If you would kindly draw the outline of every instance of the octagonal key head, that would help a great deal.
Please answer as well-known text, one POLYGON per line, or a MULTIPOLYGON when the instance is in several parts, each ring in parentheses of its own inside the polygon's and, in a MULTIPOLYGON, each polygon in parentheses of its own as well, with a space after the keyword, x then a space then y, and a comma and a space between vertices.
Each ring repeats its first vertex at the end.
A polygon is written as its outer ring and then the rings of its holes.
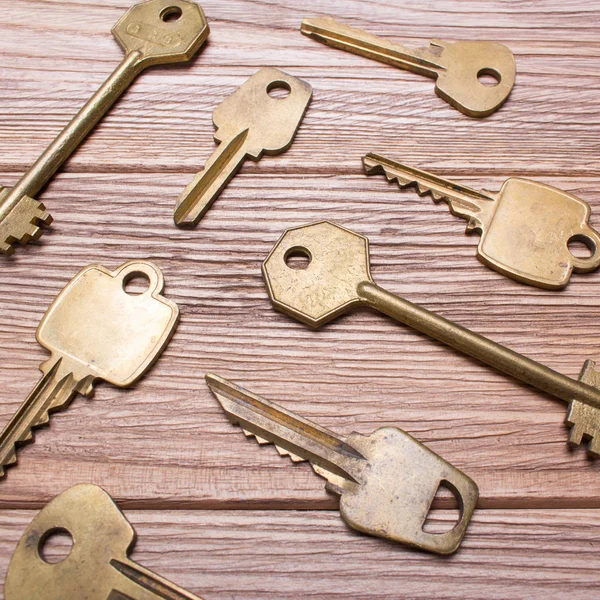
POLYGON ((145 67, 158 64, 190 61, 209 36, 209 27, 201 7, 197 4, 186 0, 148 0, 132 7, 113 28, 113 34, 127 54, 136 52, 140 54, 139 63, 145 67))
POLYGON ((271 300, 278 309, 313 327, 317 328, 361 302, 357 289, 360 283, 371 280, 369 264, 368 240, 364 237, 327 221, 287 230, 263 264, 263 273, 271 300), (299 255, 308 260, 307 268, 293 268, 292 258, 299 255))

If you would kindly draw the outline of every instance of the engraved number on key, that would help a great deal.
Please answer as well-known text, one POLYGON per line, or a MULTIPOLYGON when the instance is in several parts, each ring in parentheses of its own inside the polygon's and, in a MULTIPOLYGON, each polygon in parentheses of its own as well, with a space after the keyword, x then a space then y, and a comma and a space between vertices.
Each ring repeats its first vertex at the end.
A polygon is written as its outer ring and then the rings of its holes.
POLYGON ((52 354, 39 368, 45 374, 0 435, 0 477, 4 476, 4 468, 17 462, 17 446, 33 439, 33 429, 48 423, 51 413, 67 408, 77 392, 89 397, 97 380, 104 380, 118 387, 130 386, 149 370, 165 348, 174 332, 180 313, 176 304, 160 295, 164 285, 163 275, 157 267, 149 262, 128 262, 113 272, 97 265, 89 266, 80 272, 57 297, 44 316, 36 333, 37 341, 52 354), (149 285, 146 291, 138 295, 128 294, 124 287, 130 279, 141 275, 147 278, 149 285))
POLYGON ((506 46, 493 42, 478 41, 448 42, 434 39, 428 48, 410 49, 347 26, 329 18, 304 19, 301 28, 302 33, 322 43, 436 79, 436 93, 456 109, 471 117, 484 117, 496 111, 507 99, 514 85, 516 74, 516 67, 513 54, 506 46), (489 86, 482 83, 479 78, 484 75, 493 76, 498 85, 489 86))
POLYGON ((201 171, 187 187, 178 200, 174 218, 177 226, 192 226, 198 223, 228 183, 239 170, 247 157, 257 160, 264 154, 276 155, 285 151, 291 146, 312 97, 312 87, 305 82, 274 68, 262 68, 214 110, 213 119, 216 128, 215 139, 220 145, 201 171), (289 92, 285 97, 270 95, 276 88, 289 92))
POLYGON ((135 533, 131 526, 106 492, 97 486, 85 484, 72 487, 54 499, 36 516, 22 537, 11 559, 5 583, 5 600, 82 600, 201 600, 200 598, 135 563, 128 558, 135 542, 135 533), (67 533, 73 539, 73 546, 68 556, 56 564, 49 563, 43 557, 43 547, 48 537, 57 532, 67 533))
POLYGON ((600 376, 591 361, 587 362, 578 382, 423 308, 380 288, 371 278, 369 263, 368 240, 362 236, 328 222, 322 222, 289 230, 281 238, 263 265, 263 272, 269 295, 276 308, 314 327, 319 327, 354 306, 365 305, 374 308, 411 327, 571 404, 566 421, 571 427, 570 443, 575 444, 590 439, 589 452, 600 455, 600 376), (294 268, 288 264, 291 255, 303 253, 310 261, 305 269, 294 268))

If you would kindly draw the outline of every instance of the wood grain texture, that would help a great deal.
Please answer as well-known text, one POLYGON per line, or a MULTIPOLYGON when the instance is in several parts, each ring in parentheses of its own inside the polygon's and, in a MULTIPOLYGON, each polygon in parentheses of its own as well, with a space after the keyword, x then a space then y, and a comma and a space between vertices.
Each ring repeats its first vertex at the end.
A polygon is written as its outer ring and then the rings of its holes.
MULTIPOLYGON (((518 284, 484 267, 474 258, 478 236, 464 236, 465 223, 428 199, 362 173, 360 157, 372 150, 476 187, 498 188, 509 174, 535 178, 576 194, 592 206, 592 225, 600 228, 600 71, 600 2, 587 0, 386 1, 344 0, 204 0, 202 4, 212 29, 208 44, 192 65, 155 68, 143 74, 40 196, 56 220, 40 241, 20 249, 0 267, 0 426, 7 421, 36 382, 45 354, 35 341, 35 329, 50 302, 80 269, 93 262, 112 268, 135 257, 153 260, 164 270, 167 295, 181 305, 182 321, 170 346, 148 376, 129 391, 100 384, 93 400, 78 399, 20 452, 20 462, 0 484, 0 508, 10 534, 2 542, 0 561, 4 566, 30 513, 71 485, 87 481, 104 486, 124 508, 139 509, 140 541, 156 549, 139 560, 207 597, 295 597, 307 580, 311 596, 386 597, 389 581, 396 596, 432 597, 439 577, 446 597, 556 597, 566 593, 589 597, 597 583, 592 560, 599 530, 600 464, 566 445, 565 405, 376 314, 360 310, 316 332, 272 310, 260 274, 261 263, 285 228, 323 219, 335 221, 370 237, 374 278, 386 288, 575 378, 586 358, 599 359, 600 274, 575 275, 565 292, 549 292, 518 284), (259 448, 228 423, 202 380, 207 371, 217 372, 342 434, 371 431, 388 423, 405 429, 473 477, 481 487, 480 511, 454 568, 430 570, 439 560, 348 533, 335 513, 290 511, 334 509, 337 503, 307 465, 292 465, 269 447, 259 448), (286 154, 247 163, 195 230, 178 230, 171 221, 176 198, 214 149, 211 115, 215 106, 262 66, 276 66, 311 83, 315 96, 293 146, 286 154), (432 80, 323 46, 299 34, 302 17, 334 14, 349 24, 415 46, 429 39, 489 39, 508 44, 517 57, 517 84, 506 106, 484 121, 466 118, 435 95, 432 80), (262 541, 258 566, 252 566, 253 543, 262 541), (285 553, 270 544, 271 536, 280 537, 285 553), (180 578, 177 557, 186 556, 180 578), (232 528, 222 541, 220 527, 232 528)), ((128 7, 130 0, 0 0, 0 183, 11 186, 119 62, 122 55, 109 30, 128 7)))

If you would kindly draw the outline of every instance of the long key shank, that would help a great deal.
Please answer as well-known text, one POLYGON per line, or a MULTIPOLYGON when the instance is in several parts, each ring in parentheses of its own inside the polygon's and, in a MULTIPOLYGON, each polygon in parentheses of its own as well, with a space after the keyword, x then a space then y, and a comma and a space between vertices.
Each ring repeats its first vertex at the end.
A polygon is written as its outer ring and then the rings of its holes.
POLYGON ((456 109, 471 117, 484 117, 496 111, 507 99, 514 85, 516 74, 516 67, 513 54, 506 46, 493 42, 460 42, 450 43, 434 39, 428 48, 410 49, 340 23, 329 17, 304 19, 301 28, 302 33, 327 45, 436 79, 436 93, 456 109), (478 79, 482 75, 491 75, 498 81, 496 86, 486 86, 478 79))
POLYGON ((150 66, 191 60, 208 37, 209 29, 200 5, 185 0, 152 0, 132 7, 114 27, 113 34, 127 54, 121 64, 43 153, 10 191, 0 198, 0 251, 9 254, 14 253, 14 242, 26 243, 31 239, 37 239, 43 231, 38 226, 50 223, 52 219, 35 197, 81 144, 104 116, 143 70, 150 66))
POLYGON ((596 385, 600 379, 594 376, 593 364, 588 364, 579 382, 427 310, 382 289, 373 282, 370 270, 367 238, 328 222, 315 224, 288 230, 279 241, 263 265, 263 272, 270 297, 275 307, 313 327, 319 327, 337 316, 358 305, 367 305, 427 335, 445 343, 497 369, 571 404, 566 422, 573 427, 570 440, 574 445, 591 438, 590 452, 600 454, 600 391, 596 385), (294 269, 285 262, 291 253, 302 253, 311 261, 306 269, 294 269))

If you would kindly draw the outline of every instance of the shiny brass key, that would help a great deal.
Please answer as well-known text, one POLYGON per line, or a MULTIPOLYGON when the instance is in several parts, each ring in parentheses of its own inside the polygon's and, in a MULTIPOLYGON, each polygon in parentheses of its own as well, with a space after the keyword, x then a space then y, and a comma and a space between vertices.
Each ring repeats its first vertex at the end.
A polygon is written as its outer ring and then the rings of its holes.
POLYGON ((421 197, 429 192, 435 201, 443 200, 447 202, 452 213, 467 220, 467 232, 478 231, 482 234, 476 255, 485 265, 509 277, 534 286, 550 289, 560 289, 566 286, 573 271, 585 273, 600 267, 600 234, 588 225, 591 209, 586 202, 556 188, 531 180, 513 177, 505 181, 499 192, 477 191, 372 153, 362 158, 367 175, 384 173, 389 181, 396 181, 400 187, 414 186, 421 197), (591 256, 585 258, 573 256, 569 248, 570 242, 581 242, 590 248, 591 256))
POLYGON ((41 226, 50 224, 52 219, 41 203, 34 199, 59 169, 81 144, 93 129, 141 72, 150 66, 191 60, 208 37, 209 29, 200 5, 185 0, 148 0, 132 7, 114 27, 113 34, 126 53, 124 60, 109 78, 50 145, 12 189, 0 188, 0 251, 12 255, 16 241, 25 244, 32 239, 38 239, 42 234, 41 226))
POLYGON ((200 598, 133 562, 128 557, 134 546, 135 531, 107 493, 97 486, 85 484, 73 487, 59 495, 36 516, 23 535, 11 559, 5 582, 5 600, 201 600, 200 598), (68 535, 73 543, 70 553, 59 562, 46 560, 44 551, 46 543, 52 535, 58 533, 68 535))
POLYGON ((118 387, 130 386, 148 371, 166 347, 175 329, 180 314, 176 304, 160 295, 164 285, 163 273, 153 263, 131 261, 112 272, 96 264, 85 268, 66 286, 47 311, 36 331, 37 341, 52 354, 40 367, 43 377, 0 434, 0 477, 4 476, 4 469, 17 461, 17 446, 33 439, 33 429, 48 423, 51 413, 67 408, 77 392, 90 397, 97 380, 104 380, 118 387), (143 276, 150 284, 144 293, 133 295, 124 290, 130 279, 143 276))
POLYGON ((515 83, 516 67, 513 53, 505 46, 496 42, 474 41, 461 41, 452 43, 433 39, 428 48, 410 49, 345 25, 329 17, 304 19, 301 26, 302 33, 320 42, 394 66, 436 79, 435 92, 453 107, 470 117, 485 117, 498 110, 507 99, 515 83), (485 75, 491 76, 496 81, 496 85, 485 85, 479 78, 485 75))
POLYGON ((343 438, 216 375, 207 374, 206 381, 232 423, 239 424, 247 435, 255 436, 260 444, 273 443, 282 455, 289 455, 294 462, 309 460, 316 472, 327 480, 327 490, 340 496, 340 509, 342 517, 352 527, 362 532, 415 546, 421 549, 441 554, 449 554, 457 550, 464 536, 478 497, 478 488, 470 478, 403 431, 394 427, 383 427, 367 436, 355 433, 343 438), (424 531, 423 527, 440 484, 455 493, 461 512, 459 520, 450 531, 439 534, 424 531))
POLYGON ((570 442, 576 446, 584 440, 590 440, 589 452, 600 455, 600 373, 596 371, 592 361, 586 361, 578 382, 463 327, 382 289, 373 280, 370 273, 368 239, 327 221, 287 230, 263 264, 263 272, 270 298, 276 308, 313 327, 317 328, 350 309, 359 306, 369 306, 421 332, 560 399, 570 403, 566 421, 571 427, 570 442), (290 258, 300 254, 310 263, 304 268, 299 268, 290 258))
POLYGON ((201 171, 186 188, 178 200, 173 220, 179 226, 196 226, 248 157, 258 161, 263 154, 277 155, 287 150, 292 144, 312 97, 312 87, 305 82, 274 68, 262 68, 214 110, 213 119, 216 128, 215 139, 220 145, 201 171))

